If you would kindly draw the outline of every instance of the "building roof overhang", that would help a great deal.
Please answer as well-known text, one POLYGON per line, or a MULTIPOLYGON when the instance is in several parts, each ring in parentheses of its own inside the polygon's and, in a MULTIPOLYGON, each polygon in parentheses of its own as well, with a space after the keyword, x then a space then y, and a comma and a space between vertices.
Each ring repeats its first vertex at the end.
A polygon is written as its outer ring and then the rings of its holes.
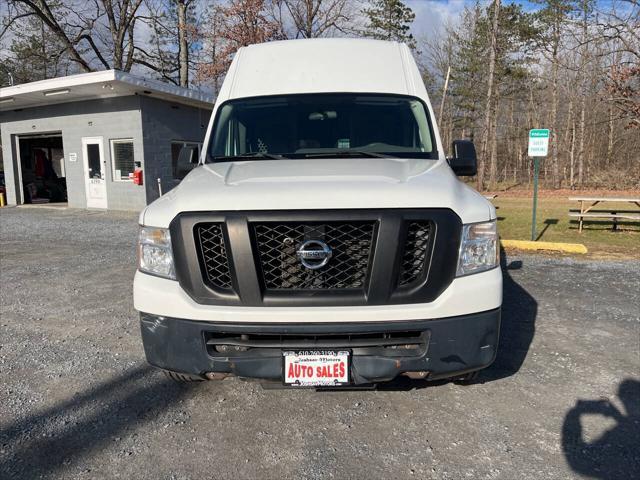
POLYGON ((73 75, 0 88, 0 111, 8 111, 53 104, 65 103, 133 95, 143 95, 175 103, 197 107, 211 109, 215 100, 214 96, 201 91, 181 87, 159 81, 139 77, 128 73, 115 70, 107 70, 73 75))

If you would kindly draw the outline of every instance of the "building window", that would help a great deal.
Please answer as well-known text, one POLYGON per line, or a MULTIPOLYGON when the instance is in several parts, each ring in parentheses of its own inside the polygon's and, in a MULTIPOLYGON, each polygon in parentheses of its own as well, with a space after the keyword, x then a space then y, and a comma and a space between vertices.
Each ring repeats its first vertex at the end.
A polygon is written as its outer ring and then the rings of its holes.
POLYGON ((180 176, 178 170, 178 162, 180 155, 180 153, 184 147, 189 147, 191 150, 191 156, 190 161, 197 164, 200 154, 201 143, 194 142, 180 141, 172 141, 171 145, 172 171, 174 179, 179 180, 180 176))
POLYGON ((131 181, 129 174, 133 173, 134 169, 134 154, 133 139, 120 139, 116 140, 111 140, 111 153, 113 169, 113 177, 114 181, 131 181))

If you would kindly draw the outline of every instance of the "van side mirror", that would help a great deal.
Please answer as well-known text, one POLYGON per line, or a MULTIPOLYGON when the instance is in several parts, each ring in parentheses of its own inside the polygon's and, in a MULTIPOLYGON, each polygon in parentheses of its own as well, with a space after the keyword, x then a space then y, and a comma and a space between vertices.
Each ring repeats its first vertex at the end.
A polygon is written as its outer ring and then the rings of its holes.
POLYGON ((176 169, 176 174, 175 178, 181 180, 192 170, 197 167, 199 159, 198 156, 198 147, 194 145, 187 145, 182 147, 179 153, 176 169))
POLYGON ((477 157, 475 147, 472 141, 466 140, 455 140, 452 144, 452 150, 453 156, 447 160, 454 173, 459 176, 473 176, 477 174, 477 157))

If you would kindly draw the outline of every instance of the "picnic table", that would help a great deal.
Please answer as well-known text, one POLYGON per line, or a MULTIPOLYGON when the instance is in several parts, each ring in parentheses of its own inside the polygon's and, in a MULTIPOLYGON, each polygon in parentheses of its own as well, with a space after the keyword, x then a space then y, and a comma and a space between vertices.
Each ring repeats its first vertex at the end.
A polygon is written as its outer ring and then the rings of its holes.
POLYGON ((605 218, 613 221, 613 230, 617 230, 617 223, 619 219, 640 221, 640 197, 608 197, 587 196, 583 197, 569 197, 569 201, 578 201, 580 204, 580 209, 572 209, 568 212, 570 217, 577 217, 579 220, 579 232, 582 232, 584 219, 595 218, 605 218), (602 208, 595 210, 593 208, 604 203, 626 203, 637 206, 638 210, 622 210, 618 207, 602 208))

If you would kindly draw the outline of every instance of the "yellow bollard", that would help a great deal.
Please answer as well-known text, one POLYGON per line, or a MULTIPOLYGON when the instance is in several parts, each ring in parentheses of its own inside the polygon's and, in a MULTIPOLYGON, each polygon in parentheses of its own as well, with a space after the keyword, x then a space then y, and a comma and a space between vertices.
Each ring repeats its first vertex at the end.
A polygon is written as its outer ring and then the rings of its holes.
POLYGON ((5 195, 4 193, 0 193, 0 207, 4 207, 5 205, 5 195))

